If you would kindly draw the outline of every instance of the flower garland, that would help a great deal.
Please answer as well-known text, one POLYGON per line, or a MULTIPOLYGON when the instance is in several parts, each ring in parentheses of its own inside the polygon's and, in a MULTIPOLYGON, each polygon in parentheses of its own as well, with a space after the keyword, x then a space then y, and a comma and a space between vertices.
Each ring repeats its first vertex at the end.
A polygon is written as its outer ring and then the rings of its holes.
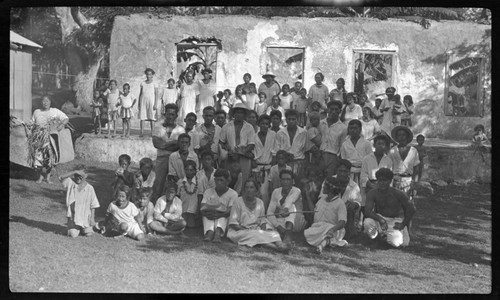
POLYGON ((198 181, 195 181, 195 186, 193 190, 193 191, 190 192, 187 188, 186 183, 186 181, 183 181, 183 187, 185 191, 188 195, 192 195, 197 192, 198 185, 198 181))

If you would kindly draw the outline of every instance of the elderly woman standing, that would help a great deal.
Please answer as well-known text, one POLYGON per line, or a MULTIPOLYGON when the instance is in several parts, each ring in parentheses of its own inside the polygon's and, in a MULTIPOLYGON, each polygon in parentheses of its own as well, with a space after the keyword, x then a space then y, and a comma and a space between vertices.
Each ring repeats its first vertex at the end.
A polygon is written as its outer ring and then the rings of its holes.
MULTIPOLYGON (((30 154, 29 161, 32 166, 36 169, 39 176, 37 183, 41 183, 45 179, 47 183, 51 183, 50 178, 50 173, 53 166, 56 162, 57 149, 53 142, 50 135, 54 134, 57 135, 60 131, 64 129, 69 120, 68 116, 58 109, 51 107, 51 100, 45 95, 42 99, 42 108, 34 111, 32 118, 33 126, 31 130, 31 134, 28 139, 30 147, 30 154)), ((72 146, 71 136, 69 132, 68 132, 71 145, 72 146)))
POLYGON ((212 75, 213 71, 210 69, 205 69, 201 71, 204 78, 198 82, 199 86, 199 101, 197 102, 196 109, 197 119, 202 121, 203 115, 203 109, 208 106, 212 106, 213 107, 217 100, 216 95, 217 94, 216 85, 215 81, 212 79, 212 75))

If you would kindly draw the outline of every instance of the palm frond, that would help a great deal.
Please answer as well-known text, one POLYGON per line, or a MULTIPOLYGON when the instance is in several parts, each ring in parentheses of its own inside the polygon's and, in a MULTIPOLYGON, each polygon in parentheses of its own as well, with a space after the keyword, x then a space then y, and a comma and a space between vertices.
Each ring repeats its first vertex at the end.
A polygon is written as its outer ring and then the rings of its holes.
POLYGON ((462 69, 480 64, 481 60, 481 58, 475 57, 467 57, 453 63, 449 66, 451 70, 457 70, 462 69))
POLYGON ((455 74, 450 78, 450 82, 457 87, 460 88, 464 86, 473 84, 477 82, 479 66, 474 66, 467 68, 460 71, 455 74))

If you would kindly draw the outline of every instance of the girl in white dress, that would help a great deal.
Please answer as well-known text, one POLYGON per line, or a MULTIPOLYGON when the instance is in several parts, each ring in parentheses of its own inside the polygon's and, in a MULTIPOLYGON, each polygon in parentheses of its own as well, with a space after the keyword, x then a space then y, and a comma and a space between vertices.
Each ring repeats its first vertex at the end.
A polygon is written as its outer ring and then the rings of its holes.
POLYGON ((199 85, 193 82, 194 75, 192 72, 188 72, 185 76, 186 82, 181 84, 179 95, 180 93, 179 109, 180 107, 179 116, 180 122, 184 125, 184 120, 186 116, 189 112, 195 112, 196 107, 196 103, 198 102, 200 92, 199 91, 199 85))
POLYGON ((110 89, 108 95, 107 93, 108 117, 108 138, 111 137, 111 122, 113 122, 113 128, 114 132, 113 135, 116 135, 116 120, 118 117, 119 112, 118 109, 118 99, 120 95, 120 91, 117 87, 117 81, 115 80, 110 80, 110 86, 109 84, 110 89))
POLYGON ((130 120, 133 116, 133 112, 132 109, 136 102, 136 100, 130 93, 130 85, 127 83, 123 85, 123 94, 119 98, 118 103, 121 107, 120 116, 122 119, 123 124, 122 137, 126 136, 130 136, 130 120))
POLYGON ((176 106, 178 102, 179 92, 175 86, 175 81, 173 78, 169 78, 167 82, 167 88, 163 90, 163 92, 162 96, 159 100, 158 102, 159 102, 154 108, 157 112, 157 119, 159 119, 163 118, 165 111, 165 105, 171 103, 176 104, 176 106))
POLYGON ((201 72, 205 79, 198 81, 199 87, 199 104, 196 108, 196 113, 199 120, 203 120, 203 116, 202 110, 207 106, 214 106, 216 98, 216 84, 212 77, 212 70, 208 69, 201 70, 201 72))
POLYGON ((145 69, 146 81, 142 82, 140 86, 141 90, 139 96, 139 109, 140 129, 140 137, 144 136, 143 135, 143 121, 150 121, 151 130, 151 134, 152 134, 154 122, 156 119, 155 117, 156 113, 155 108, 158 96, 158 87, 157 83, 153 81, 153 75, 156 73, 150 68, 145 69))

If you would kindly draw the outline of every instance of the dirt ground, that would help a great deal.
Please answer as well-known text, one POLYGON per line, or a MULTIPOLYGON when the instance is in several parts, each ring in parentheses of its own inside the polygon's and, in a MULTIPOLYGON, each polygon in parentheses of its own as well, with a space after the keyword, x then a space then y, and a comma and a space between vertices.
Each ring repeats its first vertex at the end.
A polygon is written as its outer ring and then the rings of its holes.
MULTIPOLYGON (((141 243, 128 238, 114 239, 95 234, 91 237, 73 239, 66 236, 65 191, 59 182, 52 185, 34 183, 34 175, 27 169, 11 166, 9 193, 9 287, 12 292, 105 292, 164 293, 178 292, 239 293, 490 293, 491 286, 491 187, 487 185, 451 186, 443 189, 435 187, 435 195, 419 196, 416 200, 417 212, 413 223, 415 233, 407 249, 393 249, 380 243, 360 238, 344 248, 328 249, 320 256, 313 253, 300 233, 295 236, 297 247, 291 255, 278 254, 262 248, 242 249, 226 240, 221 244, 203 243, 201 230, 186 231, 188 238, 172 237, 151 237, 141 243)), ((109 188, 116 165, 75 161, 57 166, 55 175, 68 171, 79 163, 85 163, 90 170, 89 181, 95 188, 101 207, 97 211, 97 218, 102 218, 110 201, 109 188)))

